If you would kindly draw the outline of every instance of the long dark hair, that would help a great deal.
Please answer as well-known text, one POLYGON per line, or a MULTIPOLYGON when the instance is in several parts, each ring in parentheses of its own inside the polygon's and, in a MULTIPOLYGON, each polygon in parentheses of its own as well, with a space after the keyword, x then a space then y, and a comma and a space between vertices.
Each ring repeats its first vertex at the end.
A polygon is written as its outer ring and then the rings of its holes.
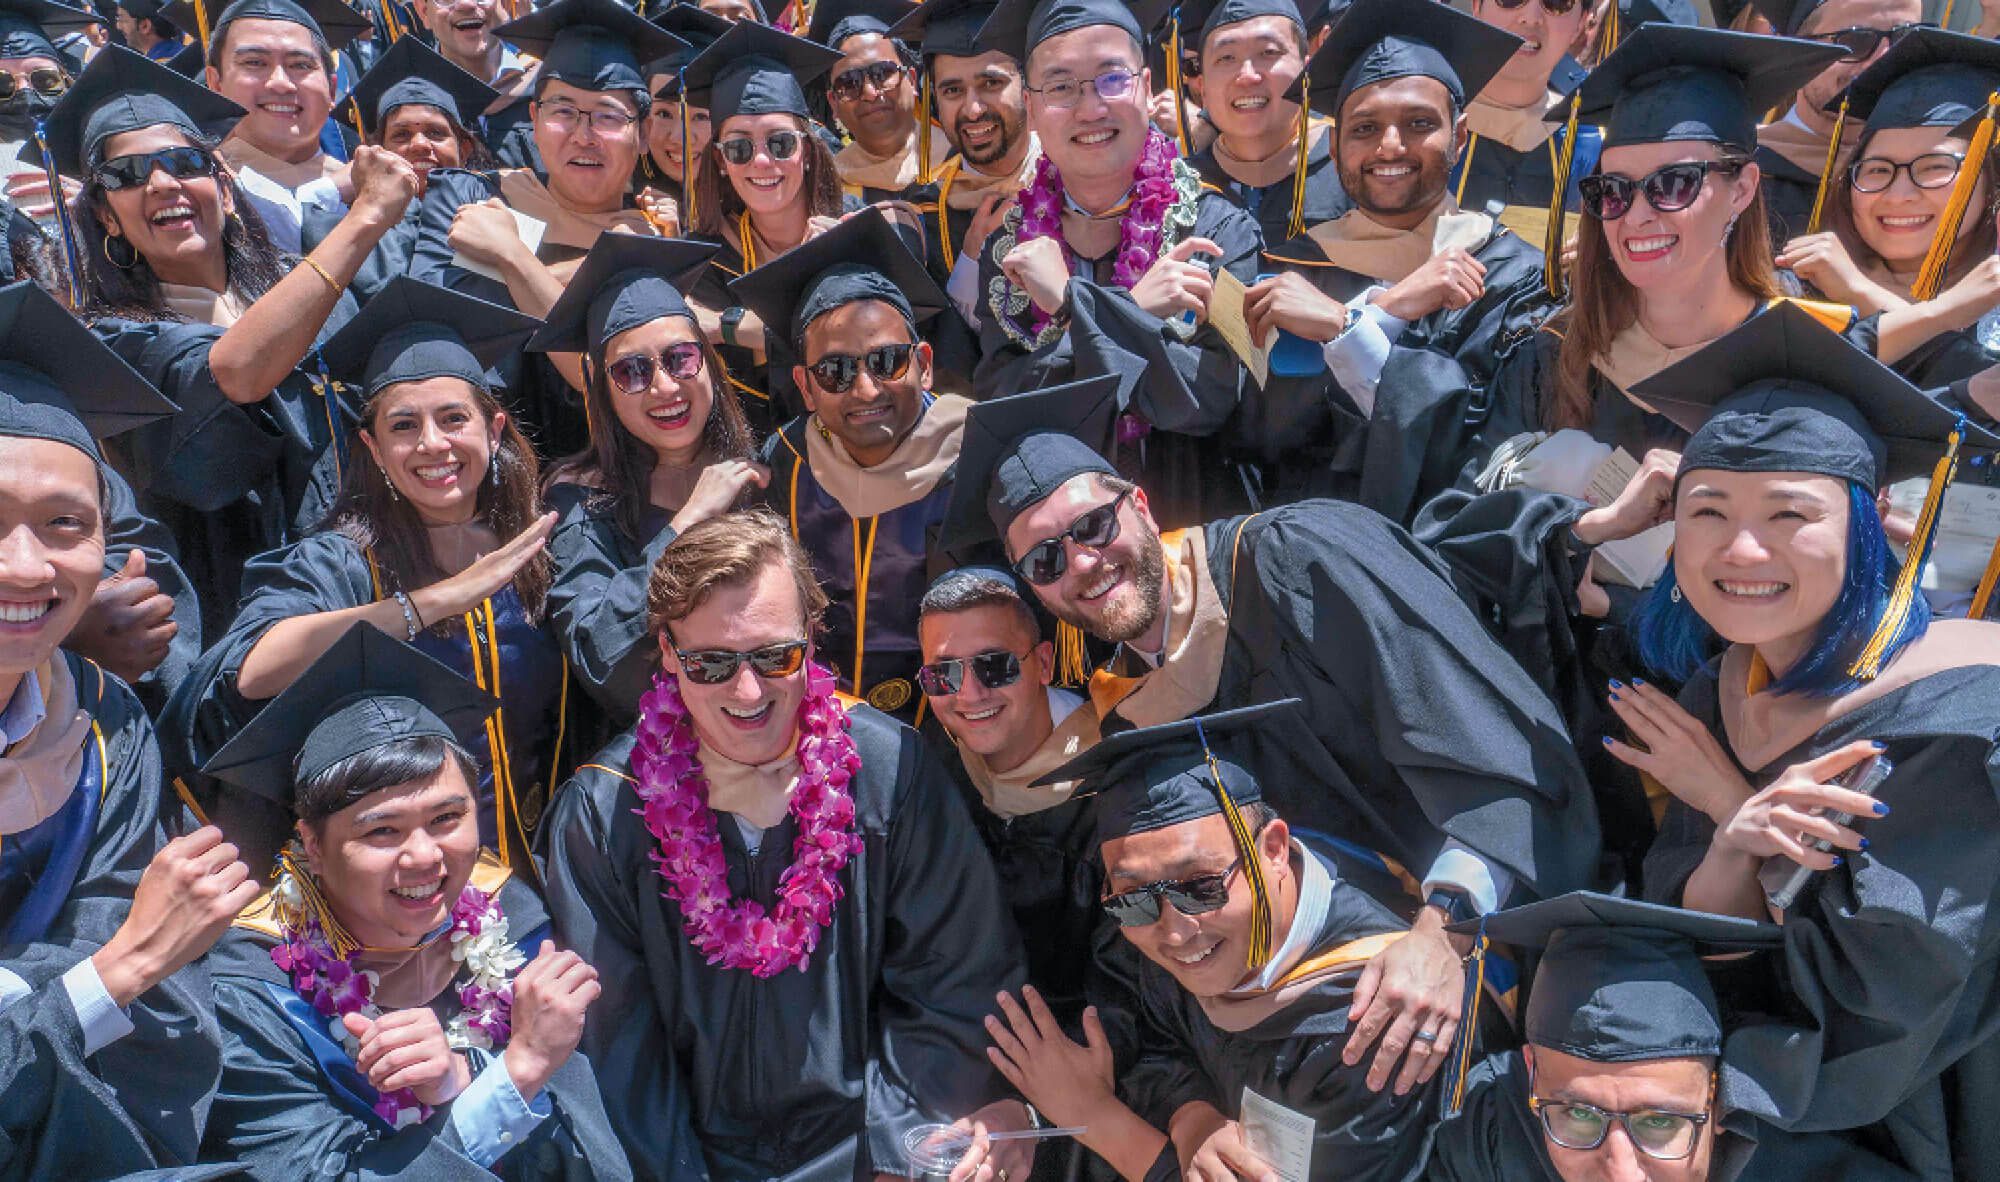
MULTIPOLYGON (((696 207, 695 234, 733 242, 734 222, 746 207, 723 171, 719 142, 721 138, 720 124, 712 124, 712 137, 695 170, 696 207)), ((799 119, 805 174, 804 194, 812 216, 839 217, 843 211, 843 188, 833 155, 811 125, 799 119)))
MULTIPOLYGON (((392 491, 388 478, 366 446, 351 447, 340 497, 322 527, 334 530, 363 548, 372 548, 387 591, 410 591, 457 573, 439 570, 433 560, 423 523, 410 503, 392 491)), ((499 469, 497 485, 490 470, 477 482, 476 513, 503 542, 516 536, 540 514, 539 464, 531 446, 510 415, 498 436, 490 463, 499 469)), ((552 578, 552 562, 545 549, 522 567, 512 582, 529 619, 539 619, 552 578)), ((478 410, 490 426, 503 407, 490 392, 470 386, 478 410)), ((361 424, 372 432, 385 393, 396 388, 393 384, 366 399, 361 408, 361 424)))
MULTIPOLYGON (((159 280, 145 258, 127 241, 126 248, 138 256, 130 267, 113 266, 107 253, 108 237, 102 219, 113 219, 105 187, 94 169, 84 179, 83 189, 71 203, 71 216, 78 241, 78 265, 82 272, 85 318, 107 316, 136 321, 172 321, 184 318, 166 307, 159 280)), ((290 269, 287 261, 272 244, 265 226, 246 193, 225 173, 219 170, 214 179, 228 190, 235 212, 224 219, 222 246, 229 288, 249 304, 269 291, 290 269)), ((218 145, 205 137, 192 137, 192 143, 214 154, 218 145)))
MULTIPOLYGON (((544 488, 564 481, 593 489, 585 505, 589 512, 609 513, 625 538, 639 544, 649 539, 642 522, 649 506, 650 477, 657 463, 657 454, 622 425, 616 414, 606 374, 606 342, 593 345, 585 355, 586 385, 585 395, 590 444, 583 450, 550 467, 544 488)), ((711 406, 703 431, 703 446, 711 461, 748 458, 751 453, 751 430, 718 354, 706 340, 698 338, 711 394, 711 406)))
MULTIPOLYGON (((1981 167, 1987 187, 1986 202, 1982 210, 1968 209, 1964 218, 1971 226, 1971 233, 1962 233, 1951 250, 1939 290, 1943 291, 1960 281, 1980 260, 1992 256, 1996 249, 1995 213, 2000 210, 2000 158, 1988 151, 1981 167)), ((1826 222, 1857 261, 1880 258, 1861 236, 1854 223, 1852 191, 1848 173, 1844 172, 1828 184, 1826 222)), ((1864 136, 1857 145, 1852 159, 1857 161, 1863 158, 1872 136, 1864 136)))

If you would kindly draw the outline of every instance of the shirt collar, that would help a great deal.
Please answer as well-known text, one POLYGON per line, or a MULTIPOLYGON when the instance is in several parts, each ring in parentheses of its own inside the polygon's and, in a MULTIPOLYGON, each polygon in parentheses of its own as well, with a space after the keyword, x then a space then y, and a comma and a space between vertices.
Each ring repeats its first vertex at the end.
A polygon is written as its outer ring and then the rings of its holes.
POLYGON ((37 672, 31 669, 23 676, 11 698, 0 712, 0 749, 12 746, 32 732, 46 718, 47 710, 37 672))
POLYGON ((1261 991, 1269 989, 1302 960, 1321 930, 1330 907, 1333 882, 1332 876, 1319 858, 1294 838, 1291 844, 1299 881, 1298 900, 1293 920, 1284 942, 1261 972, 1239 987, 1239 991, 1261 991))

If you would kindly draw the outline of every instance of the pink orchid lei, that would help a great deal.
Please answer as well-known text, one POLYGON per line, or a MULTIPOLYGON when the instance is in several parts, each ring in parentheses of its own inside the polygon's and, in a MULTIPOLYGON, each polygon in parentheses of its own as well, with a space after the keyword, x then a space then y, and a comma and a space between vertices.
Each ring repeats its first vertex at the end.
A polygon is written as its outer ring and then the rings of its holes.
MULTIPOLYGON (((1163 252, 1165 214, 1178 198, 1174 166, 1179 154, 1175 142, 1157 128, 1149 126, 1146 140, 1136 165, 1129 203, 1121 220, 1119 245, 1114 258, 1112 284, 1130 291, 1163 252)), ((1020 243, 1049 236, 1061 243, 1065 260, 1073 273, 1077 262, 1062 235, 1061 218, 1065 205, 1062 175, 1046 153, 1037 163, 1034 180, 1020 195, 1020 243)), ((1050 321, 1049 315, 1036 306, 1030 321, 1032 333, 1038 338, 1050 321)))
POLYGON ((690 942, 713 965, 747 971, 762 979, 806 965, 845 890, 838 875, 863 842, 853 831, 855 808, 848 788, 861 763, 848 729, 846 712, 834 694, 835 676, 821 664, 808 664, 808 689, 799 712, 799 777, 789 807, 798 824, 793 863, 780 877, 775 908, 769 911, 755 900, 732 900, 727 881, 727 866, 699 757, 699 744, 675 677, 660 673, 642 703, 631 760, 642 805, 637 811, 659 846, 651 855, 667 887, 661 894, 679 905, 690 942))
MULTIPOLYGON (((498 1045, 509 1038, 512 1000, 511 975, 525 960, 507 937, 507 922, 495 899, 467 884, 451 911, 452 956, 472 969, 472 980, 458 991, 463 1010, 448 1025, 447 1038, 454 1047, 498 1045)), ((329 1019, 328 1033, 355 1056, 359 1041, 347 1032, 342 1018, 353 1013, 373 1021, 383 1013, 372 997, 380 981, 376 973, 355 967, 352 956, 338 956, 317 921, 303 905, 303 895, 286 874, 274 890, 280 915, 302 918, 281 923, 282 942, 270 951, 272 961, 291 976, 293 988, 321 1017, 329 1019)), ((427 1121, 434 1111, 407 1089, 379 1094, 373 1111, 394 1129, 427 1121)))

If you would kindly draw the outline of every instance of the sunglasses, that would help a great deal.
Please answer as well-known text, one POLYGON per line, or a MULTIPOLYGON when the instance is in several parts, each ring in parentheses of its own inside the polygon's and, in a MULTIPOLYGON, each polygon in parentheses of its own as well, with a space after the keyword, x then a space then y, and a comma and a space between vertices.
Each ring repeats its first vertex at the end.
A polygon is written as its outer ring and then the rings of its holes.
POLYGON ((907 373, 914 351, 914 342, 878 346, 859 357, 847 354, 830 354, 806 367, 818 385, 828 393, 843 394, 853 389, 863 366, 876 383, 901 379, 907 373))
POLYGON ((1857 192, 1874 193, 1885 191, 1893 185, 1899 172, 1907 172, 1913 185, 1920 189, 1939 189, 1949 186, 1957 179, 1964 158, 1953 153, 1927 153, 1907 162, 1896 162, 1878 156, 1857 160, 1849 171, 1851 187, 1857 192))
POLYGON ((1073 540, 1077 545, 1094 549, 1103 547, 1116 540, 1120 532, 1118 517, 1119 510, 1130 494, 1130 490, 1117 494, 1113 501, 1079 515, 1066 530, 1031 547, 1012 565, 1015 572, 1033 585, 1048 586, 1059 580, 1067 568, 1066 540, 1073 540))
MULTIPOLYGON (((41 67, 28 71, 26 88, 46 96, 58 96, 68 89, 71 80, 63 70, 50 67, 41 67)), ((24 89, 21 79, 12 73, 0 71, 0 101, 9 100, 24 89)))
POLYGON ((923 665, 918 670, 916 679, 921 691, 932 698, 958 694, 965 685, 967 668, 985 688, 997 690, 1018 683, 1022 673, 1021 658, 1011 652, 997 650, 979 653, 969 658, 943 660, 923 665))
POLYGON ((131 154, 108 159, 96 168, 95 174, 106 189, 114 191, 146 184, 154 169, 161 169, 174 179, 185 180, 215 175, 217 166, 214 158, 206 149, 192 146, 179 146, 146 153, 131 154))
POLYGON ((1163 900, 1184 916, 1195 916, 1216 911, 1228 902, 1231 881, 1243 862, 1239 856, 1225 871, 1178 880, 1164 880, 1100 899, 1103 910, 1122 927, 1143 927, 1158 922, 1161 917, 1163 900))
POLYGON ((643 353, 622 357, 606 366, 606 374, 613 386, 625 395, 637 395, 646 391, 651 385, 657 368, 663 368, 672 379, 681 380, 693 378, 702 372, 704 361, 700 344, 695 342, 680 342, 664 348, 658 355, 657 364, 654 355, 643 353))
POLYGON ((800 640, 772 644, 752 651, 710 650, 681 651, 678 647, 674 650, 684 677, 698 685, 719 685, 732 680, 746 661, 760 677, 771 679, 787 677, 797 673, 804 663, 807 641, 800 640))
POLYGON ((845 71, 833 78, 829 84, 829 95, 838 101, 855 101, 861 97, 866 86, 878 92, 886 92, 903 73, 903 67, 899 62, 881 61, 845 71))
MULTIPOLYGON (((750 136, 734 136, 717 141, 717 146, 726 162, 739 167, 747 165, 753 160, 757 152, 757 143, 750 136)), ((801 134, 795 131, 778 131, 770 134, 763 142, 763 150, 775 161, 789 160, 799 152, 802 142, 801 134)))
MULTIPOLYGON (((1568 13, 1575 8, 1578 0, 1540 0, 1543 8, 1550 13, 1559 15, 1568 13)), ((1491 0, 1497 7, 1509 11, 1518 10, 1531 0, 1491 0)))
POLYGON ((1861 27, 1850 27, 1810 36, 1805 39, 1838 45, 1846 51, 1841 61, 1851 63, 1864 60, 1872 56, 1885 41, 1893 41, 1909 30, 1921 27, 1918 23, 1898 24, 1889 30, 1861 27))
POLYGON ((1584 206, 1600 221, 1614 221, 1622 217, 1633 207, 1635 194, 1642 193, 1656 211, 1666 213, 1684 210, 1692 204, 1701 192, 1708 174, 1712 172, 1733 176, 1741 171, 1741 162, 1698 161, 1667 165, 1638 180, 1612 174, 1594 174, 1579 180, 1579 190, 1584 206))

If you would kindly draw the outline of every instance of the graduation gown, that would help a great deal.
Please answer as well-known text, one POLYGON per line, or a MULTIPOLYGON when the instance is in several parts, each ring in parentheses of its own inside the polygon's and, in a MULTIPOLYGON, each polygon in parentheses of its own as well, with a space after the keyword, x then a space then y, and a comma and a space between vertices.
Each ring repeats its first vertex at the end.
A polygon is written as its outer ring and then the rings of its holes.
MULTIPOLYGON (((1785 769, 1861 739, 1885 743, 1895 770, 1874 794, 1893 811, 1856 822, 1870 845, 1832 870, 1816 874, 1784 917, 1784 945, 1776 957, 1778 1012, 1767 1021, 1739 1026, 1727 1034, 1722 1090, 1735 1129, 1765 1123, 1790 1132, 1857 1129, 1860 1142, 1925 1179, 1975 1181, 2000 1177, 2000 987, 2000 928, 1990 908, 2000 882, 2000 716, 2000 668, 1991 624, 1941 620, 1886 668, 1876 684, 1788 719, 1783 701, 1763 705, 1782 719, 1767 726, 1754 703, 1732 689, 1747 680, 1748 655, 1734 649, 1684 687, 1680 703, 1713 732, 1754 788, 1766 785, 1785 769)), ((1647 896, 1676 903, 1713 837, 1713 823, 1676 800, 1669 805, 1659 841, 1647 861, 1647 896)))
MULTIPOLYGON (((402 219, 385 233, 360 266, 349 286, 359 304, 365 304, 394 278, 409 271, 421 212, 421 201, 411 201, 406 207, 402 219)), ((301 230, 304 249, 309 253, 337 226, 346 210, 330 210, 320 206, 307 206, 303 213, 301 230)))
POLYGON ((105 578, 113 577, 122 569, 130 551, 136 549, 145 555, 145 573, 174 604, 172 618, 178 629, 162 662, 132 686, 150 712, 157 712, 192 667, 202 650, 202 614, 198 591, 180 561, 178 542, 164 525, 140 512, 138 496, 124 476, 108 463, 98 465, 104 493, 104 517, 106 537, 105 578))
MULTIPOLYGON (((222 1080, 203 1149, 205 1157, 240 1161, 252 1177, 279 1182, 305 1177, 352 1179, 421 1178, 440 1182, 499 1178, 515 1182, 618 1180, 631 1178, 587 1062, 579 1052, 556 1070, 541 1095, 555 1110, 487 1169, 468 1158, 446 1104, 427 1121, 394 1131, 372 1108, 380 1095, 356 1069, 344 1046, 329 1035, 326 1022, 293 989, 291 978, 269 959, 279 936, 267 920, 240 920, 211 955, 218 1013, 225 1036, 222 1080)), ((550 931, 547 914, 536 892, 521 875, 511 875, 496 892, 519 952, 531 960, 550 931)), ((458 986, 469 979, 464 970, 429 1005, 444 1023, 460 1009, 458 986)), ((482 861, 473 884, 491 883, 496 865, 482 861)), ((475 1072, 505 1047, 473 1054, 475 1072)))
MULTIPOLYGON (((348 609, 376 602, 392 590, 371 552, 340 532, 327 530, 252 560, 244 575, 244 603, 233 624, 206 653, 162 717, 163 746, 170 769, 213 807, 254 868, 273 856, 292 828, 283 812, 244 792, 221 792, 197 770, 266 704, 244 698, 236 685, 244 660, 273 624, 295 616, 348 609)), ((547 626, 529 620, 511 584, 461 617, 438 621, 414 641, 417 648, 484 687, 490 687, 493 667, 498 664, 502 759, 494 759, 492 726, 471 748, 482 769, 476 792, 482 841, 517 869, 528 865, 528 839, 563 768, 567 672, 560 648, 547 626)))
MULTIPOLYGON (((1442 1076, 1399 1097, 1392 1088, 1373 1093, 1365 1085, 1370 1060, 1349 1067, 1342 1062, 1355 986, 1366 963, 1408 925, 1359 888, 1344 880, 1333 848, 1302 835, 1293 858, 1317 858, 1333 879, 1327 913, 1294 967, 1270 990, 1245 1000, 1205 1003, 1189 994, 1162 968, 1148 961, 1139 975, 1138 996, 1145 1049, 1137 1066, 1121 1077, 1127 1097, 1136 1112, 1161 1129, 1181 1105, 1205 1100, 1232 1119, 1241 1119, 1246 1091, 1313 1120, 1310 1177, 1321 1182, 1397 1182, 1407 1176, 1422 1148, 1421 1138, 1410 1135, 1434 1118, 1442 1076)), ((1148 1174, 1149 1180, 1178 1175, 1171 1144, 1148 1174)))
MULTIPOLYGON (((1465 112, 1471 134, 1451 180, 1453 193, 1460 208, 1482 212, 1499 219, 1540 246, 1544 240, 1529 231, 1545 227, 1553 193, 1556 165, 1566 133, 1560 123, 1547 123, 1532 117, 1532 113, 1512 111, 1475 98, 1465 112)), ((1602 146, 1601 128, 1580 125, 1564 198, 1564 208, 1574 208, 1579 198, 1577 181, 1593 172, 1602 146)), ((1550 75, 1546 109, 1572 94, 1588 75, 1588 70, 1566 55, 1550 75)))
MULTIPOLYGON (((848 720, 863 766, 850 785, 863 847, 841 872, 845 891, 807 966, 766 980, 706 964, 683 930, 679 906, 664 897, 629 772, 630 734, 616 739, 559 792, 546 834, 551 906, 559 940, 598 968, 604 993, 593 1008, 584 1039, 616 1128, 639 1177, 649 1179, 851 1179, 904 1169, 901 1134, 919 1122, 963 1116, 997 1097, 982 1021, 997 990, 1019 987, 1021 950, 988 858, 937 760, 914 732, 857 703, 848 720)), ((792 862, 796 822, 788 816, 750 854, 733 819, 716 818, 732 895, 770 904, 780 875, 792 862)))
MULTIPOLYGON (((1218 159, 1216 144, 1212 142, 1187 160, 1206 186, 1212 187, 1245 211, 1256 222, 1261 238, 1266 244, 1281 243, 1292 237, 1293 174, 1259 188, 1234 179, 1218 159)), ((1338 169, 1331 150, 1333 137, 1331 125, 1315 121, 1306 163, 1302 226, 1310 226, 1337 218, 1353 206, 1339 178, 1338 169)), ((1296 137, 1289 151, 1296 153, 1296 137)))
POLYGON ((555 569, 546 607, 548 626, 562 646, 578 684, 618 730, 630 725, 659 665, 659 649, 648 621, 647 590, 654 565, 676 536, 668 511, 649 506, 644 518, 652 536, 642 544, 626 535, 610 509, 590 504, 600 490, 559 482, 547 490, 546 506, 560 515, 548 546, 555 569))

